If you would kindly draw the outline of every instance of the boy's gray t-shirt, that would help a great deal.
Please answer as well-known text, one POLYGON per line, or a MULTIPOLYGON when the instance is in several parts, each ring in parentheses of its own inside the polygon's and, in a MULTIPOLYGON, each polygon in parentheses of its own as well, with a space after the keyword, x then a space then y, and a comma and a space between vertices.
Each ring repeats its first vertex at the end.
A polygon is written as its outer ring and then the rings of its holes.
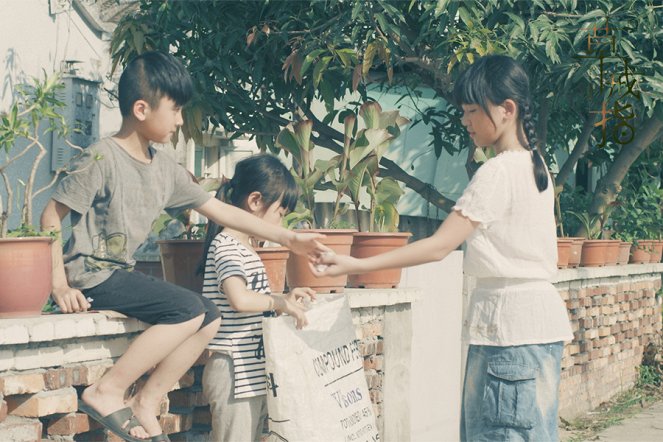
POLYGON ((115 269, 132 269, 135 264, 133 253, 147 238, 153 222, 164 209, 173 216, 182 210, 198 207, 212 197, 194 182, 186 170, 166 154, 151 147, 152 161, 148 164, 139 161, 131 156, 111 138, 105 138, 85 150, 74 166, 73 171, 60 182, 51 198, 71 208, 72 234, 64 249, 64 263, 70 287, 81 289, 94 287, 109 278, 115 269))

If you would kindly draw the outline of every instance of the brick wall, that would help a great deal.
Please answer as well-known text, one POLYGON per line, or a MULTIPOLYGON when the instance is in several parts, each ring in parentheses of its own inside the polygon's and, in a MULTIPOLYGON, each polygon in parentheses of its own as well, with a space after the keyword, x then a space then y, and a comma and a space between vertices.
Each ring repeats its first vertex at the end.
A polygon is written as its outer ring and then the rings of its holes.
MULTIPOLYGON (((77 440, 120 441, 77 408, 77 399, 84 388, 99 379, 127 347, 131 339, 144 329, 146 325, 113 312, 67 315, 54 315, 31 318, 0 320, 0 440, 24 441, 47 440, 77 440)), ((210 427, 209 409, 202 395, 201 379, 205 356, 204 354, 160 403, 160 423, 173 441, 205 440, 210 427)), ((379 299, 372 290, 367 296, 355 297, 355 304, 361 306, 352 308, 353 321, 364 358, 366 376, 380 431, 384 428, 382 416, 384 367, 383 338, 385 310, 385 306, 372 307, 367 299, 379 299)), ((390 290, 387 305, 397 303, 393 295, 403 294, 404 290, 390 290)))
POLYGON ((661 289, 661 275, 663 264, 649 264, 592 269, 588 268, 561 270, 556 285, 567 306, 574 335, 573 342, 566 344, 563 355, 560 394, 560 416, 571 418, 595 408, 615 395, 632 387, 636 382, 644 348, 656 334, 661 334, 661 306, 655 294, 661 289))

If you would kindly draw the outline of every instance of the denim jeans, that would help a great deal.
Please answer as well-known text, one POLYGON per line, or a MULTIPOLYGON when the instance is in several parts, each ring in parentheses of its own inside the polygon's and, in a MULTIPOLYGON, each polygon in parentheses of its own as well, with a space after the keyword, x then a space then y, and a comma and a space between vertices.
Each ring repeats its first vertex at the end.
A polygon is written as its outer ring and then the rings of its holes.
POLYGON ((470 345, 467 359, 461 419, 461 440, 470 442, 481 441, 531 441, 535 442, 558 441, 558 400, 563 342, 512 346, 507 347, 470 345))

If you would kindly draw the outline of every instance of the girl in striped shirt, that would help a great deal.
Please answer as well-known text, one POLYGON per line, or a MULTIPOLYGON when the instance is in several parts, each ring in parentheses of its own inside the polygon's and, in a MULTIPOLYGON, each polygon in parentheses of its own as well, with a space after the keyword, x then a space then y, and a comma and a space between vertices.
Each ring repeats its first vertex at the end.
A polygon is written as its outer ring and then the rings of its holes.
MULTIPOLYGON (((301 300, 314 298, 315 292, 309 288, 295 288, 286 295, 275 295, 271 293, 264 266, 254 249, 255 243, 260 240, 237 230, 218 226, 210 222, 207 232, 203 295, 214 302, 222 313, 221 326, 209 345, 212 355, 206 364, 203 376, 203 391, 210 405, 212 416, 212 429, 211 440, 232 442, 259 441, 267 414, 265 364, 262 342, 262 318, 267 312, 286 313, 294 317, 298 329, 308 324, 301 300)), ((234 176, 218 190, 217 198, 241 208, 271 223, 280 225, 284 215, 294 209, 298 196, 298 188, 291 174, 278 158, 266 153, 246 158, 237 163, 234 176)))

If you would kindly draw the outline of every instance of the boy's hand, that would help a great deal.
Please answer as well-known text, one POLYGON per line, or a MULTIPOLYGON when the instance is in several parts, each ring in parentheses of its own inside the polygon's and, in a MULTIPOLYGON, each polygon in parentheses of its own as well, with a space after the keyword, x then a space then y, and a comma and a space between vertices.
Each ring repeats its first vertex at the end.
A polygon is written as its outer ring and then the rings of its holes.
POLYGON ((297 329, 301 329, 309 324, 305 314, 306 310, 303 306, 287 296, 276 296, 274 297, 279 300, 276 303, 275 309, 278 314, 286 313, 291 316, 295 319, 297 329))
POLYGON ((52 297, 59 307, 62 313, 74 313, 88 310, 91 306, 91 305, 81 291, 67 286, 67 287, 52 288, 52 297))
POLYGON ((287 240, 284 245, 290 249, 294 254, 313 256, 323 252, 327 248, 316 240, 323 238, 324 235, 317 233, 296 232, 290 231, 287 240))

